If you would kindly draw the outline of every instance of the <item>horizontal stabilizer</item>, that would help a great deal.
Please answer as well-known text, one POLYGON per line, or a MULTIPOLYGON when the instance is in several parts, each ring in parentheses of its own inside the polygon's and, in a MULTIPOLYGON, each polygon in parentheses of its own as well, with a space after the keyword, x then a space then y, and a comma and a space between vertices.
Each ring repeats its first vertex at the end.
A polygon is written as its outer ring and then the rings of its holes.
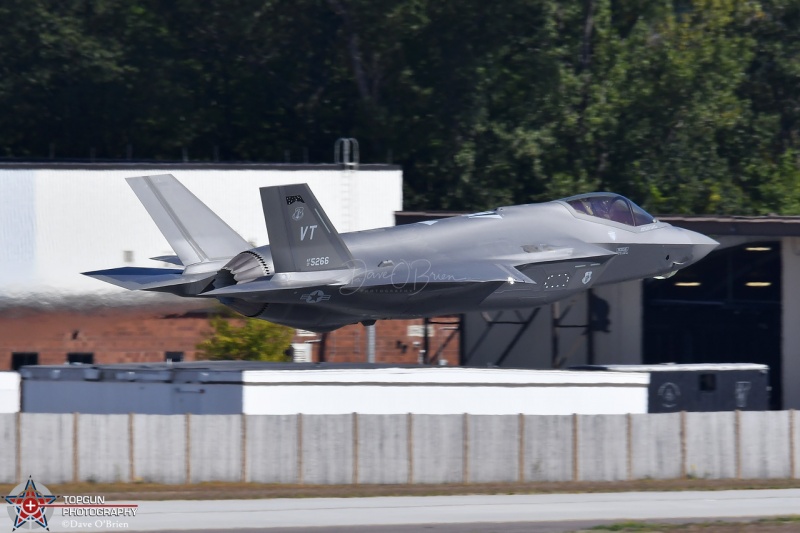
POLYGON ((226 260, 251 247, 248 243, 185 187, 171 174, 126 178, 129 184, 177 255, 183 265, 226 260))
POLYGON ((163 256, 158 256, 150 258, 150 260, 163 262, 180 266, 184 266, 179 257, 175 255, 165 255, 163 256))
POLYGON ((276 272, 307 272, 345 268, 352 262, 352 257, 346 245, 330 221, 307 184, 295 184, 291 185, 266 187, 260 189, 263 209, 270 243, 270 248, 276 272))
POLYGON ((209 273, 182 275, 183 270, 133 267, 122 267, 113 269, 85 272, 84 275, 130 290, 159 290, 163 292, 187 292, 182 290, 170 290, 167 288, 175 288, 212 279, 216 273, 209 273))

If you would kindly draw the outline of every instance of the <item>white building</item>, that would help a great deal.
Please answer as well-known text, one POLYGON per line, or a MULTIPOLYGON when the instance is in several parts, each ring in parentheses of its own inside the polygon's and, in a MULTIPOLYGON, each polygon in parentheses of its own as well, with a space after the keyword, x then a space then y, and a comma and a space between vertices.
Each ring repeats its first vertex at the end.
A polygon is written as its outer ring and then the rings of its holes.
POLYGON ((7 306, 30 301, 58 301, 71 297, 108 297, 125 291, 84 276, 80 272, 124 266, 166 267, 148 258, 174 253, 125 181, 127 177, 170 173, 176 177, 245 239, 256 245, 268 244, 268 240, 258 189, 265 186, 307 182, 339 232, 346 232, 394 225, 394 212, 402 209, 402 172, 399 167, 384 165, 363 165, 354 170, 339 165, 93 164, 6 164, 0 167, 0 305, 7 306))

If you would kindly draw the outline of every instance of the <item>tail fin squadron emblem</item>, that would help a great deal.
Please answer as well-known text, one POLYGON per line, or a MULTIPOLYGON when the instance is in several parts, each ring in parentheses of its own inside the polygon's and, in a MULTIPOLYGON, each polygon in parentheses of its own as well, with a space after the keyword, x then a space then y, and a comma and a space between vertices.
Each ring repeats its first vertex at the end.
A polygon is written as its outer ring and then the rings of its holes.
POLYGON ((298 207, 297 206, 292 216, 292 220, 298 221, 303 218, 304 214, 304 208, 301 206, 298 207))
POLYGON ((591 280, 593 271, 587 271, 584 275, 582 279, 582 283, 585 285, 589 283, 591 280))
POLYGON ((293 195, 289 196, 286 196, 286 201, 287 205, 291 205, 297 202, 305 203, 301 195, 293 195))

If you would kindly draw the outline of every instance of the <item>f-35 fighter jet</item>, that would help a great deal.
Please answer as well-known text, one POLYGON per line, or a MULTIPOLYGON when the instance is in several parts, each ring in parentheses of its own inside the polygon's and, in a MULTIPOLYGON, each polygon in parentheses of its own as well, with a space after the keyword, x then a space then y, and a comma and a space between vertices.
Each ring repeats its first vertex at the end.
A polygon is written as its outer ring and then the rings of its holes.
POLYGON ((371 324, 380 319, 417 318, 476 311, 540 306, 596 286, 649 277, 666 277, 706 256, 719 243, 703 235, 660 222, 625 197, 608 193, 591 193, 539 204, 500 207, 495 210, 402 226, 338 234, 307 184, 264 187, 260 191, 270 244, 253 248, 170 174, 129 178, 129 183, 177 255, 154 258, 176 264, 182 268, 166 269, 125 267, 84 274, 132 290, 160 291, 188 297, 215 298, 241 314, 312 331, 328 331, 353 323, 371 324))

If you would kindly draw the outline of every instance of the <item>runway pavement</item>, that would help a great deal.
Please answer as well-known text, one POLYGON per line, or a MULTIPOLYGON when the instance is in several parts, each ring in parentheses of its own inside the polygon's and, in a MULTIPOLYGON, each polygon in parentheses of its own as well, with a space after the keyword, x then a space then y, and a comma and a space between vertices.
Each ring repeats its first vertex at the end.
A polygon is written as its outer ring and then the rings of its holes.
POLYGON ((800 514, 800 489, 766 490, 520 495, 487 495, 408 497, 276 499, 262 500, 172 501, 140 501, 136 516, 127 518, 65 517, 58 508, 50 520, 50 531, 117 531, 124 529, 131 531, 212 530, 249 529, 274 533, 288 529, 322 528, 317 533, 348 531, 400 532, 424 529, 438 533, 457 531, 527 531, 552 532, 572 530, 604 522, 621 520, 692 519, 758 517, 800 514))

